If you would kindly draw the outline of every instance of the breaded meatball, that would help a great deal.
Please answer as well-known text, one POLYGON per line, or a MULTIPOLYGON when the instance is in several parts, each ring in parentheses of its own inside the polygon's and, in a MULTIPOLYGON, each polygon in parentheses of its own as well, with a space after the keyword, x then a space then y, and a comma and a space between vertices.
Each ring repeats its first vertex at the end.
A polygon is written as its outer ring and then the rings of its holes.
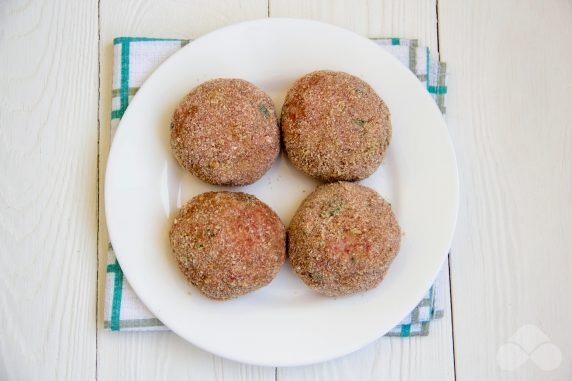
POLYGON ((326 182, 359 180, 368 177, 378 168, 382 161, 387 147, 390 143, 392 130, 389 111, 385 103, 367 83, 357 77, 343 72, 325 71, 317 71, 306 75, 296 81, 287 94, 281 116, 281 125, 286 153, 295 167, 315 178, 326 182))
POLYGON ((372 289, 381 282, 389 266, 399 251, 401 235, 400 228, 390 205, 380 195, 370 188, 349 182, 339 182, 320 186, 305 199, 293 218, 288 231, 288 256, 294 270, 307 285, 322 294, 329 296, 341 296, 372 289))
POLYGON ((176 108, 171 122, 171 149, 180 165, 207 183, 218 185, 245 185, 253 183, 266 173, 280 151, 280 133, 273 103, 267 94, 249 82, 239 79, 215 79, 203 83, 191 91, 176 108))
POLYGON ((255 290, 270 283, 284 262, 286 253, 285 243, 286 237, 285 228, 277 215, 265 204, 252 195, 240 192, 206 192, 193 198, 182 208, 174 221, 169 233, 170 243, 180 269, 191 284, 195 286, 208 297, 214 299, 231 299, 255 290))

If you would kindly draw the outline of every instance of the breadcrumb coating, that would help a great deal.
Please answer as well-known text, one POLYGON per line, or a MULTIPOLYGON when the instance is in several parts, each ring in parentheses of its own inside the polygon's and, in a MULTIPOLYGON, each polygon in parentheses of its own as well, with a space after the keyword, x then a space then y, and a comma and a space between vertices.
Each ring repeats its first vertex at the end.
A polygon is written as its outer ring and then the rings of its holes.
POLYGON ((171 125, 171 149, 180 165, 205 182, 216 185, 247 185, 256 181, 266 173, 278 155, 280 148, 280 133, 273 103, 269 96, 249 82, 239 79, 216 79, 205 82, 194 89, 187 95, 175 110, 171 125))
POLYGON ((286 235, 284 226, 272 209, 252 195, 240 192, 206 192, 191 199, 180 211, 174 221, 169 234, 171 247, 179 267, 189 282, 209 298, 222 300, 234 298, 255 290, 271 282, 284 262, 286 254, 286 235))
POLYGON ((288 230, 288 256, 294 270, 307 285, 318 292, 328 296, 342 296, 372 289, 380 283, 400 248, 401 233, 399 225, 389 203, 370 188, 349 182, 339 182, 320 186, 305 199, 293 218, 288 230))
POLYGON ((287 94, 281 116, 281 125, 286 153, 295 167, 315 178, 326 182, 359 180, 368 177, 378 168, 382 161, 387 147, 390 143, 392 130, 389 111, 385 103, 367 83, 357 77, 343 72, 325 71, 317 71, 306 75, 296 81, 287 94))

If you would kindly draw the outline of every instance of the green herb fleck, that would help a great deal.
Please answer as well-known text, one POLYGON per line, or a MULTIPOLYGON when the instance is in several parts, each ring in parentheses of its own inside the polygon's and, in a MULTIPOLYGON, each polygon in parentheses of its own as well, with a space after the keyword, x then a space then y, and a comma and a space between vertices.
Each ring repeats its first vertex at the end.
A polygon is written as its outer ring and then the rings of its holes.
POLYGON ((327 208, 322 214, 322 217, 325 218, 332 217, 338 214, 339 214, 343 207, 343 203, 339 200, 334 200, 327 208))
POLYGON ((321 283, 322 281, 322 276, 318 274, 315 274, 311 272, 308 272, 308 277, 313 281, 317 283, 321 283))
POLYGON ((357 118, 353 120, 354 124, 356 124, 358 127, 363 128, 365 123, 365 121, 359 118, 357 118))
POLYGON ((267 107, 262 103, 260 103, 258 107, 259 107, 259 110, 264 117, 266 118, 270 117, 270 113, 267 107))
POLYGON ((328 215, 330 216, 334 216, 340 212, 341 208, 341 206, 337 206, 328 210, 328 215))
POLYGON ((354 90, 356 95, 360 97, 363 97, 361 96, 365 95, 365 93, 362 89, 356 88, 354 90))
POLYGON ((254 204, 256 201, 257 200, 255 196, 248 194, 246 194, 246 193, 242 195, 241 201, 242 201, 248 204, 254 204))

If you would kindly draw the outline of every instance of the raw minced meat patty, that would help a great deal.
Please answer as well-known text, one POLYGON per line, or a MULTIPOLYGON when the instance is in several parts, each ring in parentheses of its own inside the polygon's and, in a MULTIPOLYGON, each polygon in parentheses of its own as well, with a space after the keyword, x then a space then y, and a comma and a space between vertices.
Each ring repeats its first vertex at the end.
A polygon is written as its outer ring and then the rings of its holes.
POLYGON ((269 207, 254 196, 240 192, 206 192, 193 198, 182 208, 174 221, 169 234, 171 246, 179 267, 189 282, 211 299, 231 299, 255 290, 271 282, 284 262, 286 254, 286 235, 284 226, 278 217, 269 207))
POLYGON ((400 248, 401 230, 390 205, 371 188, 348 182, 339 182, 320 186, 306 198, 294 216, 288 230, 288 256, 294 270, 307 285, 320 293, 330 296, 341 296, 371 289, 377 286, 381 281, 400 248))
POLYGON ((249 82, 239 79, 215 79, 203 83, 191 91, 176 108, 171 122, 171 149, 180 165, 205 182, 216 185, 245 185, 253 183, 265 174, 279 153, 280 147, 280 133, 273 103, 269 96, 249 82))
POLYGON ((294 166, 313 177, 326 182, 359 180, 368 177, 378 168, 382 161, 387 147, 390 143, 392 130, 389 111, 385 103, 367 83, 357 77, 343 72, 327 71, 317 71, 306 75, 296 81, 287 94, 281 116, 281 125, 286 153, 294 166))

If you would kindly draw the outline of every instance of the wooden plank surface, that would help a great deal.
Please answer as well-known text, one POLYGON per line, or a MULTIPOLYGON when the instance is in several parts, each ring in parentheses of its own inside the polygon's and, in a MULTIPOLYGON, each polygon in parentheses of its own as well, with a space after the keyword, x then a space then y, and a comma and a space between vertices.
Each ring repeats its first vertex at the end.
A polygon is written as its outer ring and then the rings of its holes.
POLYGON ((458 380, 572 380, 572 302, 572 255, 572 112, 572 2, 556 0, 544 1, 513 1, 475 0, 462 3, 455 0, 439 0, 439 12, 441 57, 450 65, 448 120, 459 161, 462 197, 458 224, 451 255, 456 368, 458 380), (517 361, 523 353, 525 359, 531 355, 537 362, 529 360, 519 367, 517 361), (555 345, 541 346, 538 337, 555 345), (509 360, 502 356, 500 351, 509 351, 509 360), (507 345, 512 337, 516 343, 507 345), (512 336, 521 328, 520 335, 512 336))
POLYGON ((286 17, 310 19, 330 23, 353 31, 367 37, 396 37, 418 39, 421 45, 428 46, 435 52, 437 48, 437 33, 436 0, 411 0, 405 1, 391 0, 269 0, 269 16, 274 17, 286 17))
MULTIPOLYGON (((100 58, 101 71, 100 94, 101 104, 99 117, 101 125, 100 142, 100 175, 103 179, 109 147, 109 122, 111 110, 111 79, 113 54, 112 43, 113 37, 128 36, 194 38, 226 25, 246 20, 267 17, 268 8, 266 0, 198 1, 126 1, 100 0, 101 37, 100 42, 101 53, 100 58)), ((140 333, 110 332, 102 330, 102 300, 100 297, 98 343, 98 380, 148 380, 171 379, 212 380, 274 380, 275 372, 274 368, 262 368, 245 365, 222 359, 201 350, 189 344, 170 332, 140 333)), ((100 263, 100 279, 99 292, 103 294, 105 261, 108 238, 106 232, 104 211, 100 203, 100 239, 99 243, 100 263)), ((100 186, 100 195, 103 189, 101 181, 100 186)))
MULTIPOLYGON (((566 0, 476 1, 431 0, 311 1, 292 0, 168 1, 100 0, 99 17, 97 1, 47 3, 35 0, 22 3, 2 2, 0 8, 0 226, 0 380, 25 379, 96 379, 151 379, 180 378, 202 380, 317 380, 454 379, 451 315, 447 311, 444 318, 433 325, 430 337, 408 339, 384 338, 349 356, 315 366, 277 369, 253 367, 224 360, 204 352, 169 333, 112 333, 100 330, 96 339, 96 322, 97 156, 97 129, 98 21, 100 36, 100 176, 104 173, 109 142, 109 129, 112 38, 121 35, 195 37, 233 22, 268 16, 302 17, 331 22, 370 37, 392 36, 420 38, 420 42, 436 50, 438 34, 441 57, 450 65, 448 121, 459 162, 462 192, 461 210, 451 258, 456 374, 458 380, 532 380, 543 379, 566 380, 572 379, 572 304, 568 302, 572 291, 572 240, 572 140, 572 3, 566 0), (526 327, 518 340, 533 341, 539 330, 553 346, 547 361, 535 352, 541 344, 527 351, 535 357, 514 370, 503 369, 515 365, 497 356, 518 329, 526 327)), ((107 242, 101 209, 99 252, 104 253, 107 242)), ((100 275, 105 261, 100 257, 100 275)))
POLYGON ((34 0, 23 2, 0 2, 0 380, 95 380, 96 333, 95 324, 97 221, 97 118, 98 52, 97 1, 64 0, 52 3, 34 0))

